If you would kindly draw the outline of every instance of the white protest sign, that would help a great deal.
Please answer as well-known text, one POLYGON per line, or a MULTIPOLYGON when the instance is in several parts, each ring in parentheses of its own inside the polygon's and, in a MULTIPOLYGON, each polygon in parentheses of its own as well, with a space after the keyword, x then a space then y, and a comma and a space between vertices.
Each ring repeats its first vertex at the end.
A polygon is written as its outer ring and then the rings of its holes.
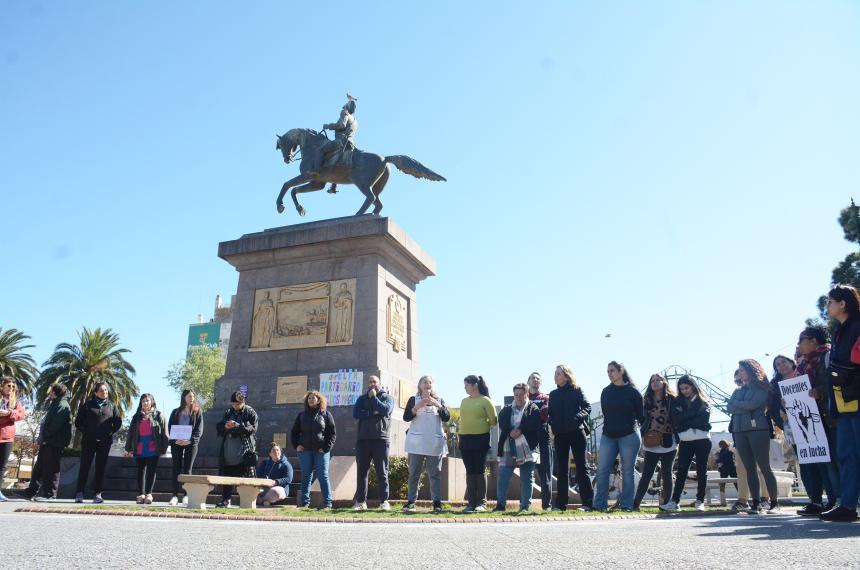
POLYGON ((811 385, 807 374, 794 378, 780 381, 778 385, 795 441, 798 460, 802 464, 831 462, 831 457, 822 419, 816 401, 809 396, 811 385))
POLYGON ((169 439, 176 440, 190 440, 192 433, 192 425, 184 425, 174 424, 171 428, 169 436, 169 439))

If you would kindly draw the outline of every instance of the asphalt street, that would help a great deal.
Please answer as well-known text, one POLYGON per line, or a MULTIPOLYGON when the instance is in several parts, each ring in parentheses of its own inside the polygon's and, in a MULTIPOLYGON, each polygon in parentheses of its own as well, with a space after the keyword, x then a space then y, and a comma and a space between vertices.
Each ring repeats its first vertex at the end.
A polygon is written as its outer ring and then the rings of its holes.
POLYGON ((1 568, 234 568, 430 568, 535 568, 546 569, 591 567, 686 568, 860 568, 860 524, 823 523, 786 514, 756 517, 744 516, 647 520, 606 520, 541 523, 441 524, 345 524, 194 520, 21 513, 12 512, 23 502, 15 501, 0 505, 0 527, 7 538, 0 561, 1 568))

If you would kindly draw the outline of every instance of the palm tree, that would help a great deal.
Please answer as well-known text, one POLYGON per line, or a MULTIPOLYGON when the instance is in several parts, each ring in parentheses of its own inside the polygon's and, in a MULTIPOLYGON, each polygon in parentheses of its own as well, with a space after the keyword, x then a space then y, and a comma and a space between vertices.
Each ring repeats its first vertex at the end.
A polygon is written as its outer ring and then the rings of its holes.
POLYGON ((56 383, 64 384, 69 390, 69 402, 74 413, 92 394, 97 383, 104 382, 109 385, 109 400, 122 412, 131 406, 134 398, 138 396, 140 390, 132 378, 136 372, 133 366, 123 356, 130 351, 124 348, 119 348, 119 336, 110 329, 97 328, 91 331, 85 327, 79 333, 79 344, 60 343, 45 363, 38 384, 38 394, 45 397, 51 384, 56 383))
POLYGON ((34 345, 21 345, 23 341, 31 337, 13 328, 4 330, 0 326, 0 376, 13 376, 17 382, 18 393, 28 397, 32 396, 39 373, 34 360, 30 355, 23 351, 34 347, 34 345))

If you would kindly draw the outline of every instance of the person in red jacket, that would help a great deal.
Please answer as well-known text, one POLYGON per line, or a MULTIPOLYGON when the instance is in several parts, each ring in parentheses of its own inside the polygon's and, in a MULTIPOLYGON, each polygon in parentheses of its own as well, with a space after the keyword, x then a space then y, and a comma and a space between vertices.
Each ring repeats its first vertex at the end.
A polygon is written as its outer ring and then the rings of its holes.
MULTIPOLYGON (((11 453, 16 432, 15 423, 25 417, 25 411, 23 405, 17 398, 17 384, 15 378, 8 376, 3 376, 0 380, 0 481, 2 481, 8 459, 11 453)), ((0 490, 0 503, 8 500, 0 490)))

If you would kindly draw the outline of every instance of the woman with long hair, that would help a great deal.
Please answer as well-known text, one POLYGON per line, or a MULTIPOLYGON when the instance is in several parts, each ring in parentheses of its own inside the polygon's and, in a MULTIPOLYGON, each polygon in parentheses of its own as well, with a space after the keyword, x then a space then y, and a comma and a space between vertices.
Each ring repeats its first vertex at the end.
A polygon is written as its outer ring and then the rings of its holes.
POLYGON ((738 374, 742 385, 734 391, 727 404, 727 409, 731 416, 731 431, 735 439, 735 447, 745 468, 751 498, 748 512, 756 514, 765 511, 765 506, 761 504, 759 480, 756 470, 761 470, 770 500, 767 510, 769 514, 779 513, 777 485, 770 463, 770 423, 765 413, 770 399, 770 387, 765 370, 758 361, 747 359, 739 362, 738 374))
POLYGON ((102 488, 106 464, 113 441, 114 434, 121 428, 122 422, 118 408, 109 399, 109 386, 103 382, 97 382, 95 386, 90 399, 83 403, 77 413, 74 424, 77 430, 82 434, 81 445, 81 454, 75 502, 82 503, 84 499, 84 493, 91 466, 95 458, 95 472, 93 485, 95 493, 92 500, 96 504, 103 503, 102 488))
POLYGON ((821 520, 838 521, 852 521, 858 518, 857 508, 860 489, 860 296, 855 288, 847 285, 835 285, 828 294, 827 311, 829 317, 837 321, 833 344, 830 353, 829 376, 830 412, 836 419, 836 449, 839 462, 840 486, 840 505, 820 514, 821 520))
POLYGON ((466 495, 467 505, 462 512, 466 513, 486 511, 486 477, 485 473, 487 453, 490 447, 490 429, 498 423, 495 407, 489 397, 489 391, 486 383, 482 377, 477 375, 469 375, 464 380, 464 388, 468 396, 462 400, 460 409, 459 438, 459 448, 466 472, 466 495))
POLYGON ((662 483, 662 491, 660 497, 660 505, 669 502, 672 491, 672 470, 677 449, 677 444, 671 418, 671 410, 676 394, 671 388, 666 378, 659 374, 652 374, 643 399, 645 420, 641 430, 643 439, 644 459, 640 480, 634 500, 634 510, 639 508, 642 500, 650 485, 653 476, 659 462, 660 468, 660 479, 662 483))
POLYGON ((594 494, 586 464, 586 453, 587 437, 590 428, 588 422, 591 412, 591 405, 577 381, 572 369, 567 364, 561 364, 556 367, 554 378, 557 388, 549 393, 549 422, 555 438, 555 464, 559 466, 556 500, 554 509, 563 511, 567 509, 569 498, 569 459, 572 452, 576 469, 576 475, 581 501, 580 510, 591 511, 594 494))
MULTIPOLYGON (((25 410, 22 403, 17 397, 17 384, 15 378, 8 376, 3 376, 0 380, 0 482, 2 482, 8 460, 11 453, 16 432, 15 423, 25 417, 25 410)), ((0 490, 0 503, 8 500, 0 490)))
POLYGON ((441 474, 442 460, 448 453, 447 439, 444 430, 444 422, 450 421, 450 414, 443 399, 434 390, 434 379, 430 376, 423 376, 419 379, 417 393, 409 399, 404 410, 403 419, 410 424, 405 441, 405 449, 407 453, 409 474, 408 481, 407 502, 402 511, 406 513, 415 513, 420 479, 425 469, 428 474, 434 513, 442 513, 441 474))
POLYGON ((607 366, 607 372, 610 382, 601 393, 601 407, 603 415, 603 432, 600 443, 598 467, 595 496, 593 504, 595 510, 605 511, 608 507, 609 489, 609 481, 616 458, 620 456, 620 464, 622 475, 621 510, 632 511, 635 493, 634 470, 641 442, 637 426, 644 423, 643 399, 624 366, 616 361, 611 361, 607 366))
POLYGON ((694 506, 697 511, 704 511, 704 502, 707 489, 707 465, 712 447, 710 436, 710 420, 711 406, 708 398, 695 379, 690 374, 685 374, 677 382, 679 396, 673 400, 670 414, 674 429, 678 435, 679 443, 678 455, 679 463, 673 494, 671 500, 659 508, 666 511, 678 511, 678 504, 683 493, 690 466, 694 458, 696 463, 697 489, 696 500, 694 506))
POLYGON ((333 416, 327 410, 327 399, 317 390, 308 391, 303 401, 304 410, 297 416, 291 431, 291 441, 298 454, 301 471, 301 492, 297 502, 298 507, 308 507, 310 503, 310 489, 312 474, 316 474, 323 497, 323 508, 328 510, 332 507, 333 499, 329 477, 329 470, 330 453, 336 439, 336 428, 333 416))
POLYGON ((168 431, 166 418, 157 408, 155 400, 151 394, 146 393, 141 396, 137 410, 131 420, 129 427, 129 433, 125 444, 126 456, 134 457, 137 465, 138 504, 151 504, 153 500, 152 492, 155 484, 158 461, 160 457, 168 449, 168 431))
POLYGON ((172 431, 174 425, 185 426, 191 426, 190 436, 186 439, 169 439, 172 457, 173 495, 169 502, 170 506, 178 505, 180 495, 184 496, 181 503, 187 504, 187 495, 178 479, 179 474, 191 474, 198 449, 198 445, 203 429, 203 414, 199 405, 196 400, 196 395, 192 389, 184 389, 181 394, 180 405, 171 412, 168 424, 168 431, 172 431))

